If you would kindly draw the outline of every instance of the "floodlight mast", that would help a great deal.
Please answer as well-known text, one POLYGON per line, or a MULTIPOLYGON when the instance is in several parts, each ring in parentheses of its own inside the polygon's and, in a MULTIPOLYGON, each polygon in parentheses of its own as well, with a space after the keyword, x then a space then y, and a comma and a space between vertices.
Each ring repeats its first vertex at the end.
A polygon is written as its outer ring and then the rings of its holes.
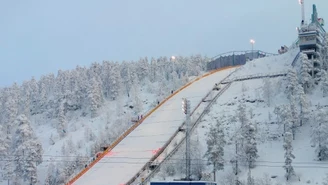
POLYGON ((302 20, 304 23, 305 19, 305 11, 304 4, 304 0, 299 0, 299 2, 301 6, 302 20))

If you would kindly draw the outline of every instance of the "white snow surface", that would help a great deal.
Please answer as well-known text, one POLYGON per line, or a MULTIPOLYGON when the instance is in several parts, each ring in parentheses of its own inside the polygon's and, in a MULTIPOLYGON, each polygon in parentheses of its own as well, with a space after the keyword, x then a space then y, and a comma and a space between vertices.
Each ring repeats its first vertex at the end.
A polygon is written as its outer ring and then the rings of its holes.
POLYGON ((188 98, 191 103, 191 111, 196 106, 209 91, 213 88, 214 84, 220 81, 235 69, 228 69, 203 78, 193 83, 170 99, 166 102, 154 112, 140 125, 133 131, 111 151, 108 155, 103 158, 74 183, 74 185, 109 185, 107 184, 116 185, 124 184, 138 172, 146 162, 148 162, 153 155, 155 150, 159 149, 173 134, 184 121, 185 116, 182 112, 182 98, 188 98))
MULTIPOLYGON (((181 110, 181 97, 190 98, 192 107, 197 105, 215 83, 227 76, 232 70, 226 70, 214 74, 196 82, 173 97, 150 116, 134 131, 114 149, 110 155, 105 157, 74 184, 76 185, 105 184, 116 185, 123 184, 136 174, 140 169, 150 158, 155 150, 161 147, 181 124, 185 120, 181 110)), ((275 106, 285 104, 287 100, 284 92, 284 77, 270 79, 275 84, 273 104, 269 107, 264 103, 247 103, 247 109, 252 108, 254 116, 253 121, 257 123, 259 157, 255 167, 252 171, 252 175, 257 178, 261 178, 265 174, 278 177, 271 179, 272 184, 289 184, 284 177, 285 171, 282 167, 284 163, 283 137, 281 137, 282 127, 276 124, 276 115, 272 112, 275 106), (269 120, 269 111, 272 116, 269 120)), ((92 152, 85 149, 92 145, 92 141, 78 142, 85 140, 85 128, 89 127, 95 135, 104 131, 107 120, 111 120, 108 126, 114 125, 116 108, 115 102, 108 102, 99 112, 100 116, 95 118, 81 117, 79 111, 70 122, 68 136, 61 140, 58 137, 57 131, 49 124, 43 125, 41 115, 33 116, 31 122, 34 129, 44 148, 44 162, 38 166, 38 173, 40 185, 44 182, 49 164, 56 161, 63 162, 70 160, 70 156, 62 156, 61 151, 63 144, 72 139, 78 154, 82 156, 90 156, 92 152), (54 135, 55 145, 49 144, 49 135, 54 135)), ((298 185, 309 184, 320 184, 328 171, 328 163, 317 161, 311 141, 311 130, 313 125, 309 124, 299 128, 293 144, 295 158, 293 164, 297 176, 289 183, 298 185)), ((234 116, 240 99, 242 95, 242 86, 248 87, 245 93, 246 99, 262 99, 262 80, 250 80, 241 82, 234 82, 227 91, 220 96, 216 103, 198 126, 193 137, 198 137, 201 142, 201 151, 203 155, 206 150, 205 136, 211 123, 223 113, 228 117, 234 116)), ((269 74, 279 72, 285 72, 289 69, 294 58, 298 52, 298 48, 281 55, 263 58, 248 62, 237 70, 230 78, 259 74, 269 74)), ((315 110, 315 105, 319 103, 323 106, 328 106, 327 98, 323 98, 319 88, 307 96, 312 104, 311 110, 315 110)), ((144 91, 141 95, 144 102, 144 111, 149 109, 154 105, 150 105, 157 97, 144 91)), ((227 162, 223 171, 217 171, 218 182, 229 178, 231 173, 231 164, 227 162)), ((226 122, 224 126, 227 143, 235 129, 239 125, 231 125, 226 122)), ((229 161, 233 151, 233 144, 227 144, 225 148, 225 159, 229 161)), ((247 169, 243 168, 239 179, 246 181, 247 177, 247 169)), ((181 178, 185 174, 177 174, 172 177, 166 175, 166 180, 181 178)), ((163 175, 156 175, 153 180, 163 180, 163 175)), ((7 185, 7 181, 1 181, 0 185, 7 185)), ((52 124, 57 124, 55 120, 48 120, 52 124)), ((211 167, 207 166, 207 172, 211 172, 211 167)))
MULTIPOLYGON (((288 101, 284 92, 285 82, 285 77, 278 77, 276 78, 270 78, 272 85, 272 91, 274 95, 272 100, 272 104, 268 106, 262 94, 263 83, 263 79, 250 80, 239 82, 233 82, 231 86, 219 97, 209 113, 202 120, 195 130, 191 137, 200 141, 200 149, 203 156, 207 150, 206 141, 206 133, 208 132, 210 124, 215 124, 217 119, 223 120, 220 116, 225 115, 226 119, 221 128, 224 128, 225 138, 227 142, 225 149, 225 165, 224 170, 218 171, 216 177, 218 184, 229 184, 228 179, 236 178, 232 172, 232 166, 230 161, 235 152, 235 147, 233 141, 235 130, 241 126, 237 123, 232 125, 228 119, 236 115, 237 108, 239 103, 243 98, 247 100, 264 100, 264 102, 246 103, 248 118, 251 114, 248 110, 252 110, 253 117, 251 121, 256 124, 257 136, 257 145, 259 158, 255 162, 256 167, 250 171, 252 175, 256 180, 267 178, 271 184, 293 184, 297 185, 314 184, 321 184, 328 173, 328 163, 325 161, 318 161, 315 154, 315 148, 311 142, 311 132, 313 127, 315 127, 315 123, 311 123, 298 128, 295 139, 292 143, 293 147, 293 153, 296 158, 291 162, 297 175, 287 182, 285 176, 285 171, 283 167, 285 159, 283 145, 283 126, 277 124, 276 116, 273 111, 276 106, 287 104, 288 101), (243 87, 246 91, 242 92, 243 87)), ((292 68, 291 63, 297 54, 297 49, 282 55, 268 58, 259 59, 248 63, 237 70, 231 77, 236 77, 259 73, 268 74, 292 68)), ((307 96, 311 103, 310 109, 312 113, 316 110, 315 105, 320 102, 320 105, 325 106, 328 104, 327 98, 322 98, 322 93, 317 89, 307 96)), ((184 173, 181 174, 177 173, 173 176, 165 175, 166 171, 161 171, 151 180, 155 181, 170 180, 186 177, 184 173)), ((245 164, 239 164, 241 169, 238 179, 246 184, 247 180, 248 169, 245 164)), ((177 152, 173 157, 171 162, 183 158, 184 152, 177 152)), ((207 172, 211 174, 212 166, 207 166, 207 172)), ((180 150, 184 150, 183 146, 180 150)))
POLYGON ((247 63, 239 68, 236 72, 231 75, 228 79, 232 79, 238 77, 242 77, 250 75, 261 74, 269 74, 283 72, 287 72, 288 68, 290 68, 292 62, 300 50, 298 48, 293 50, 292 50, 281 55, 267 57, 256 59, 252 61, 247 62, 247 63))

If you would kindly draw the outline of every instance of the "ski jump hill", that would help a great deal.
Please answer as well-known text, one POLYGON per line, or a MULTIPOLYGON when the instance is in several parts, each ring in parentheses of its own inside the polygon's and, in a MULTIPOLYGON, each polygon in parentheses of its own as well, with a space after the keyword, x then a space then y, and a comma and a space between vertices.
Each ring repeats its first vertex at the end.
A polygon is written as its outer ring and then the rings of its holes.
MULTIPOLYGON (((156 107, 145 115, 141 120, 133 125, 125 132, 104 152, 94 161, 67 183, 67 185, 109 185, 124 185, 131 184, 135 179, 139 177, 140 173, 149 167, 150 163, 156 159, 164 150, 177 134, 184 123, 185 117, 181 109, 182 103, 182 98, 186 98, 190 100, 192 113, 191 119, 197 119, 204 110, 196 111, 205 103, 210 104, 211 102, 204 101, 211 93, 214 85, 225 80, 236 70, 238 66, 245 64, 248 56, 254 56, 254 53, 250 54, 247 51, 241 54, 235 55, 236 52, 225 53, 214 58, 207 65, 209 72, 193 80, 175 92, 164 100, 156 107)), ((265 57, 272 54, 256 51, 259 55, 256 57, 265 57)))

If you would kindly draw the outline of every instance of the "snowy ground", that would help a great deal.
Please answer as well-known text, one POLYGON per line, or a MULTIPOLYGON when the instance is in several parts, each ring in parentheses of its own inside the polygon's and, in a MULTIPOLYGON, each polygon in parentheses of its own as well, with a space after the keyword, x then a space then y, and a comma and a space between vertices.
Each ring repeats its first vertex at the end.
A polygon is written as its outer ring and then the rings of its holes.
MULTIPOLYGON (((275 106, 279 106, 288 102, 284 93, 285 82, 284 77, 278 77, 276 78, 271 78, 273 97, 270 107, 263 96, 263 80, 261 79, 238 82, 234 82, 227 91, 220 96, 208 115, 205 116, 195 131, 192 137, 194 139, 198 138, 200 142, 199 146, 202 156, 206 153, 206 134, 209 128, 209 125, 215 123, 217 119, 226 120, 223 126, 227 143, 225 150, 225 170, 217 172, 217 177, 219 184, 227 184, 229 180, 233 179, 231 162, 229 162, 234 153, 233 135, 239 126, 230 122, 228 118, 236 116, 237 106, 242 99, 247 100, 246 104, 249 118, 252 114, 252 122, 256 124, 257 128, 258 158, 256 163, 256 167, 251 171, 252 176, 258 179, 268 179, 274 184, 288 184, 285 179, 285 171, 282 166, 284 165, 284 158, 283 139, 282 135, 283 127, 277 124, 276 116, 273 111, 275 106), (250 103, 255 100, 263 100, 252 103, 250 103), (224 114, 227 118, 221 118, 224 114)), ((296 134, 296 139, 292 142, 295 158, 292 163, 297 175, 288 183, 295 184, 321 184, 328 171, 328 162, 316 161, 315 150, 311 142, 311 131, 314 124, 308 124, 299 128, 296 134)), ((279 72, 288 70, 292 61, 297 54, 297 50, 278 56, 256 60, 248 63, 235 73, 232 77, 249 75, 250 74, 279 72)), ((320 105, 328 105, 328 100, 322 97, 321 92, 317 89, 311 94, 307 96, 312 103, 311 110, 315 110, 315 105, 320 102, 320 105)), ((166 168, 164 168, 151 180, 170 180, 185 177, 184 173, 168 176, 163 170, 166 168)), ((242 165, 239 179, 245 182, 247 178, 248 169, 242 165)), ((184 144, 180 151, 172 158, 171 163, 183 158, 184 144)), ((208 173, 211 171, 211 167, 207 166, 208 173)))
MULTIPOLYGON (((79 111, 75 112, 76 115, 70 115, 75 118, 69 121, 68 136, 63 139, 59 139, 58 133, 54 127, 49 124, 42 124, 42 120, 47 120, 46 115, 43 114, 31 117, 32 126, 43 146, 44 150, 44 162, 38 166, 38 175, 42 183, 46 177, 48 165, 53 162, 67 162, 78 155, 93 158, 94 152, 89 149, 92 144, 98 141, 90 140, 86 140, 86 132, 92 131, 92 133, 98 136, 105 133, 106 126, 110 128, 117 119, 117 109, 116 102, 106 102, 99 112, 100 116, 93 119, 81 116, 79 111), (66 146, 66 151, 69 144, 71 144, 70 148, 75 150, 71 155, 62 155, 63 146, 66 146), (54 145, 50 145, 49 135, 53 135, 54 145)), ((252 175, 259 178, 266 174, 277 177, 271 180, 274 182, 285 184, 283 164, 284 160, 284 151, 282 147, 281 126, 275 124, 276 120, 276 115, 272 112, 275 106, 283 104, 287 101, 283 89, 284 77, 270 79, 275 85, 274 92, 275 96, 270 107, 264 102, 247 103, 247 108, 253 110, 254 117, 253 121, 257 123, 258 133, 258 141, 259 157, 257 160, 257 167, 252 170, 252 175)), ((210 113, 204 117, 195 132, 201 143, 201 153, 204 154, 206 149, 205 134, 208 130, 208 125, 212 123, 224 113, 227 117, 234 116, 237 108, 238 102, 242 96, 242 89, 246 87, 245 95, 246 99, 251 100, 259 99, 264 100, 262 97, 263 80, 251 80, 242 82, 234 82, 228 90, 218 99, 216 104, 212 108, 210 113)), ((325 177, 325 173, 328 172, 328 163, 315 161, 314 149, 310 141, 311 125, 305 125, 299 129, 296 135, 296 139, 293 143, 294 151, 296 158, 293 163, 297 176, 293 181, 294 184, 321 184, 321 180, 325 177)), ((270 73, 287 71, 291 67, 291 63, 299 50, 295 49, 282 55, 264 58, 252 61, 241 67, 230 78, 262 73, 270 73)), ((322 94, 318 89, 308 96, 311 101, 313 111, 316 104, 324 105, 328 105, 327 99, 321 98, 322 94)), ((149 111, 154 105, 156 98, 154 94, 146 93, 140 93, 144 102, 144 112, 149 111)), ((231 175, 231 164, 227 163, 224 171, 218 172, 217 179, 228 179, 231 175)), ((166 113, 171 116, 177 112, 181 113, 181 98, 173 98, 179 102, 176 108, 167 109, 166 113)), ((228 121, 225 126, 226 136, 228 142, 236 127, 235 125, 230 125, 228 121)), ((128 107, 128 99, 122 100, 123 109, 127 115, 134 116, 128 107)), ((229 161, 230 157, 233 153, 233 145, 231 144, 226 146, 226 160, 229 161)), ((247 171, 244 167, 240 176, 243 181, 247 178, 247 171)), ((181 178, 182 174, 175 176, 165 178, 167 179, 181 178)), ((201 96, 195 96, 193 105, 198 101, 201 96)), ((163 176, 160 174, 153 179, 158 179, 162 180, 163 176)), ((210 83, 209 87, 212 87, 213 82, 202 81, 201 83, 210 83)), ((201 88, 197 88, 187 93, 197 92, 201 88)), ((49 123, 56 124, 54 120, 48 120, 49 123)), ((7 182, 2 181, 0 185, 7 185, 7 182)), ((126 120, 127 124, 131 124, 129 118, 126 120)), ((192 95, 185 95, 192 98, 193 99, 192 95)), ((148 119, 154 121, 154 117, 148 119)), ((159 118, 156 122, 160 122, 159 118)), ((210 170, 209 166, 206 170, 210 170)), ((219 81, 219 78, 214 81, 219 81)), ((176 119, 182 121, 182 119, 176 119)))
MULTIPOLYGON (((93 135, 99 137, 101 135, 109 136, 116 132, 120 134, 128 127, 132 125, 131 118, 135 116, 132 111, 128 106, 130 101, 126 98, 122 100, 121 108, 125 113, 121 116, 117 116, 117 101, 107 101, 99 111, 99 116, 95 118, 91 118, 88 116, 81 116, 82 112, 81 111, 77 111, 70 115, 71 118, 68 123, 67 136, 63 138, 59 138, 58 132, 53 125, 57 124, 57 120, 51 120, 47 118, 45 114, 42 114, 31 116, 31 120, 32 126, 39 140, 42 144, 44 152, 43 155, 43 162, 38 167, 38 176, 40 184, 43 184, 48 172, 48 168, 51 163, 55 163, 59 164, 74 161, 76 157, 80 156, 80 160, 87 160, 91 161, 97 151, 90 150, 95 142, 101 142, 93 138, 89 138, 88 135, 93 135), (112 126, 120 119, 125 120, 125 124, 120 128, 112 126), (53 136, 54 145, 52 145, 49 139, 49 136, 53 136), (107 126, 112 132, 105 135, 107 126), (63 150, 66 150, 67 154, 63 154, 63 150), (44 124, 45 119, 49 124, 44 124)), ((143 109, 145 113, 152 109, 156 104, 156 99, 155 94, 148 93, 144 90, 144 92, 140 94, 143 101, 143 109)), ((110 144, 115 138, 111 138, 109 143, 104 143, 105 146, 110 144)), ((0 185, 7 185, 7 181, 1 181, 0 185)))
POLYGON ((87 185, 92 184, 96 185, 107 184, 121 184, 126 182, 138 172, 142 167, 149 160, 152 155, 154 155, 153 150, 156 150, 162 146, 178 128, 184 122, 184 116, 181 110, 181 104, 182 98, 187 98, 190 100, 192 109, 200 102, 201 102, 203 97, 212 89, 215 83, 217 83, 234 70, 235 69, 228 69, 203 78, 193 83, 163 104, 162 106, 147 118, 146 118, 144 122, 131 133, 111 151, 111 155, 106 156, 101 160, 74 183, 76 185, 87 185), (107 174, 111 174, 111 178, 108 178, 107 174))
POLYGON ((249 75, 262 74, 268 74, 287 71, 291 66, 291 64, 293 60, 298 53, 300 51, 297 49, 295 49, 281 55, 266 57, 247 62, 246 64, 240 67, 238 71, 229 77, 229 79, 232 79, 236 77, 241 77, 249 75))

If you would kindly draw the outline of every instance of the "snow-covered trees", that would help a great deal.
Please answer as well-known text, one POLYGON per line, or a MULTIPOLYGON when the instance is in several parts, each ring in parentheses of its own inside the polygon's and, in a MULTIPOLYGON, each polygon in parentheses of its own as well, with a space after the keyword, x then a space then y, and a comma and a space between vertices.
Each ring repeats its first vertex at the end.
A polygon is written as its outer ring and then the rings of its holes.
POLYGON ((7 160, 0 161, 0 166, 2 166, 2 177, 6 180, 11 179, 12 174, 13 170, 12 167, 13 161, 10 161, 10 154, 9 156, 10 151, 11 147, 10 149, 9 135, 7 134, 5 128, 4 130, 1 124, 0 126, 0 136, 1 134, 0 141, 0 158, 6 159, 7 160))
POLYGON ((316 153, 319 160, 324 160, 328 159, 328 116, 327 112, 321 109, 317 109, 316 111, 317 111, 315 119, 315 121, 312 132, 312 142, 317 145, 316 149, 316 153))
POLYGON ((217 170, 223 170, 224 168, 224 157, 223 159, 224 153, 224 148, 226 141, 225 141, 223 129, 219 120, 217 118, 217 121, 215 125, 211 125, 207 134, 207 138, 206 140, 207 146, 207 150, 204 156, 208 159, 208 164, 214 165, 213 166, 214 175, 217 170))
POLYGON ((48 169, 47 176, 45 181, 45 185, 55 185, 57 184, 56 175, 55 177, 56 173, 56 168, 54 163, 50 163, 48 169))
POLYGON ((206 162, 203 159, 202 153, 200 149, 201 148, 202 148, 198 135, 198 133, 194 133, 196 134, 196 137, 195 138, 191 140, 191 151, 192 149, 191 156, 191 163, 190 161, 191 167, 190 172, 192 176, 198 180, 200 180, 202 179, 202 175, 204 171, 206 166, 206 162))
POLYGON ((90 82, 88 94, 88 97, 90 102, 90 106, 91 116, 93 117, 97 116, 97 111, 100 106, 101 106, 102 100, 102 95, 100 86, 99 82, 99 78, 97 81, 97 78, 93 78, 90 82))
POLYGON ((298 83, 298 78, 295 70, 291 69, 289 69, 287 75, 287 84, 285 92, 286 92, 287 96, 287 97, 290 101, 296 94, 298 83))
POLYGON ((246 106, 245 102, 242 101, 238 106, 237 110, 237 114, 236 115, 241 125, 242 130, 248 121, 247 114, 246 106))
POLYGON ((273 93, 272 83, 271 83, 270 79, 267 78, 263 80, 263 88, 262 86, 263 92, 263 96, 266 100, 267 101, 267 105, 270 107, 272 99, 273 93))
POLYGON ((326 71, 322 70, 321 73, 321 80, 320 84, 323 95, 323 97, 324 97, 328 96, 328 73, 326 71))
POLYGON ((251 174, 251 170, 249 169, 247 177, 247 185, 255 185, 255 180, 252 176, 251 174))
POLYGON ((301 62, 302 60, 300 75, 300 80, 303 87, 305 93, 308 93, 309 88, 312 86, 312 80, 311 82, 312 77, 311 77, 310 73, 312 70, 312 65, 308 59, 307 55, 303 53, 301 55, 301 62))
POLYGON ((65 110, 65 106, 64 102, 61 102, 60 105, 58 113, 58 122, 59 120, 57 127, 57 131, 61 137, 65 136, 67 131, 66 132, 67 119, 66 121, 65 110))
POLYGON ((324 180, 322 184, 324 185, 328 185, 328 174, 326 174, 326 178, 325 176, 324 180))
POLYGON ((248 162, 248 167, 251 168, 255 167, 255 160, 259 157, 257 153, 258 152, 257 148, 256 135, 256 129, 254 125, 250 122, 248 122, 245 127, 247 127, 244 129, 245 133, 243 134, 245 139, 244 150, 246 158, 247 164, 248 162))
POLYGON ((275 114, 277 114, 278 119, 278 123, 282 125, 283 125, 283 133, 287 132, 292 132, 293 126, 293 119, 291 111, 289 105, 282 105, 280 106, 275 108, 275 114))
MULTIPOLYGON (((2 123, 3 131, 0 143, 6 142, 0 148, 0 153, 3 153, 3 147, 9 147, 8 153, 14 154, 15 152, 27 154, 27 149, 17 147, 15 142, 16 140, 14 132, 16 128, 15 121, 18 115, 23 114, 33 123, 46 124, 53 124, 53 128, 62 136, 67 132, 67 128, 74 128, 74 126, 70 125, 71 119, 78 115, 95 117, 100 107, 107 101, 116 100, 117 106, 116 112, 119 118, 109 130, 111 140, 120 133, 112 134, 112 132, 121 132, 129 126, 129 121, 125 121, 131 111, 124 110, 124 99, 122 99, 123 90, 134 102, 134 109, 137 113, 142 111, 143 103, 142 99, 137 93, 142 90, 148 90, 142 86, 150 81, 154 91, 158 91, 160 101, 168 95, 173 90, 175 90, 188 81, 190 75, 198 75, 202 73, 205 68, 205 59, 200 55, 189 57, 178 57, 173 61, 169 61, 166 56, 157 59, 153 58, 149 64, 148 58, 142 58, 137 62, 130 62, 116 63, 112 62, 94 63, 89 67, 82 67, 78 66, 72 70, 59 70, 57 74, 46 74, 41 76, 40 80, 33 78, 24 82, 21 87, 14 83, 12 87, 0 88, 0 123, 2 123)), ((11 160, 5 164, 1 163, 4 172, 9 172, 3 177, 8 178, 17 176, 13 172, 16 167, 15 163, 11 160)), ((64 138, 49 134, 48 138, 45 138, 51 145, 63 143, 57 141, 64 138)), ((99 136, 87 130, 87 139, 91 142, 95 142, 99 140, 99 136)), ((63 149, 65 154, 69 153, 69 148, 70 142, 64 142, 63 149)), ((21 161, 29 160, 26 155, 24 158, 18 160, 21 168, 26 168, 21 161)), ((31 166, 31 170, 35 168, 31 164, 25 163, 31 166)), ((61 174, 56 168, 55 173, 61 174)))
POLYGON ((307 124, 309 122, 310 118, 309 103, 305 93, 304 94, 304 89, 299 86, 298 91, 298 96, 300 111, 299 113, 300 117, 300 126, 304 125, 302 124, 307 124))
POLYGON ((15 173, 24 179, 24 180, 34 184, 37 182, 37 165, 42 162, 42 156, 43 150, 40 142, 37 140, 28 120, 25 115, 20 115, 17 119, 17 123, 18 127, 15 136, 14 144, 15 148, 14 152, 16 164, 15 169, 15 173))
POLYGON ((293 138, 292 133, 288 132, 286 132, 284 138, 284 143, 283 147, 285 151, 285 156, 284 154, 285 160, 285 165, 283 167, 286 171, 285 178, 286 176, 287 181, 294 175, 295 175, 294 169, 292 165, 292 161, 295 157, 292 152, 293 151, 292 142, 293 138))
POLYGON ((134 109, 135 113, 139 115, 143 110, 142 99, 141 101, 140 95, 139 88, 138 84, 134 83, 132 86, 131 92, 131 96, 134 107, 134 109))

